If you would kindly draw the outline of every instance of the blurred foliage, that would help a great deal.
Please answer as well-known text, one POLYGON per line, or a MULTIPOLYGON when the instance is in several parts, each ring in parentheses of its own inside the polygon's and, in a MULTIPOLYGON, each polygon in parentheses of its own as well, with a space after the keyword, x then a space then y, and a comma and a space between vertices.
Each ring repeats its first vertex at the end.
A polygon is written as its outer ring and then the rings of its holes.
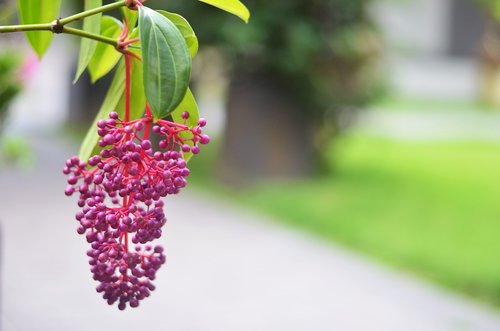
MULTIPOLYGON (((8 49, 0 44, 0 123, 0 130, 2 129, 7 113, 8 105, 13 98, 18 94, 21 88, 21 84, 19 76, 19 69, 22 63, 22 57, 18 52, 8 49)), ((0 25, 10 24, 15 16, 15 1, 0 1, 0 25)))
POLYGON ((12 18, 15 17, 16 11, 16 5, 14 1, 4 1, 0 0, 0 25, 6 25, 11 23, 12 22, 12 18))
POLYGON ((0 139, 0 165, 14 165, 26 169, 32 168, 35 164, 35 155, 33 149, 24 138, 18 137, 9 136, 9 137, 2 136, 0 139))
POLYGON ((21 87, 18 70, 21 64, 22 57, 17 53, 13 51, 7 51, 5 52, 0 52, 0 130, 3 125, 6 116, 9 103, 20 91, 21 87))
POLYGON ((21 91, 22 85, 20 77, 20 68, 22 64, 23 56, 18 52, 11 50, 0 52, 0 165, 11 164, 25 168, 31 167, 33 163, 33 154, 31 149, 23 139, 19 138, 4 136, 2 131, 8 114, 9 105, 13 98, 21 91))
MULTIPOLYGON (((24 57, 22 53, 14 48, 15 42, 10 41, 6 38, 2 39, 3 44, 0 44, 0 142, 0 165, 14 164, 26 168, 30 168, 33 164, 33 153, 30 147, 22 138, 10 137, 4 136, 2 130, 8 115, 9 105, 13 99, 22 89, 22 68, 24 57)), ((16 1, 0 1, 0 24, 12 24, 16 15, 16 1)))
POLYGON ((168 10, 181 13, 190 21, 200 40, 200 45, 209 45, 218 46, 225 54, 230 62, 239 62, 234 68, 233 74, 269 74, 283 77, 285 82, 289 82, 295 93, 302 97, 311 110, 320 110, 320 115, 334 104, 345 105, 362 105, 379 92, 376 65, 382 49, 378 32, 370 20, 367 10, 371 0, 279 0, 275 1, 253 0, 244 1, 251 11, 252 16, 248 25, 243 24, 236 18, 217 12, 208 6, 194 1, 171 1, 165 2, 152 0, 151 5, 165 6, 168 10))
POLYGON ((500 21, 500 1, 496 0, 477 0, 480 5, 485 8, 487 13, 492 17, 498 21, 500 21))

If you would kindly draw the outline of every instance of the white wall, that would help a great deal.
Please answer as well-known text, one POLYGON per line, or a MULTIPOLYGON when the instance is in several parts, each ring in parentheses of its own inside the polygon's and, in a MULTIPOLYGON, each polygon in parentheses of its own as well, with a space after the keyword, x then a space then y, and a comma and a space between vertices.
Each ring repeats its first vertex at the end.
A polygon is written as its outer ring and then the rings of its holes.
POLYGON ((374 18, 384 34, 389 45, 400 50, 410 54, 424 56, 440 54, 444 53, 447 45, 448 31, 450 24, 450 4, 452 0, 379 0, 374 2, 372 10, 374 18))
POLYGON ((472 59, 456 59, 449 57, 446 53, 449 43, 451 16, 451 0, 379 0, 374 2, 372 10, 373 17, 383 33, 386 42, 387 74, 391 88, 397 93, 405 96, 428 99, 437 99, 472 100, 476 98, 478 85, 478 74, 477 63, 472 59))

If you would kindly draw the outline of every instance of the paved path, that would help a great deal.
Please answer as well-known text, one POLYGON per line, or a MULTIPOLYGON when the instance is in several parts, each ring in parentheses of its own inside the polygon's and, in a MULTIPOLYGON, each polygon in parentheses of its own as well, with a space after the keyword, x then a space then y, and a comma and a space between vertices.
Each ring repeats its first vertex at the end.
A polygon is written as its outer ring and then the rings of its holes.
POLYGON ((354 331, 500 331, 500 317, 499 313, 377 265, 335 246, 319 242, 304 234, 279 226, 260 217, 189 189, 167 202, 169 222, 162 242, 166 247, 169 262, 160 270, 155 293, 143 302, 139 309, 121 312, 105 303, 95 292, 86 261, 84 239, 76 234, 72 216, 77 209, 63 194, 64 179, 59 170, 69 149, 62 146, 50 146, 42 140, 37 143, 40 163, 36 171, 24 173, 10 169, 0 169, 0 216, 2 228, 2 331, 87 331, 91 330, 250 331, 321 331, 325 330, 354 331))

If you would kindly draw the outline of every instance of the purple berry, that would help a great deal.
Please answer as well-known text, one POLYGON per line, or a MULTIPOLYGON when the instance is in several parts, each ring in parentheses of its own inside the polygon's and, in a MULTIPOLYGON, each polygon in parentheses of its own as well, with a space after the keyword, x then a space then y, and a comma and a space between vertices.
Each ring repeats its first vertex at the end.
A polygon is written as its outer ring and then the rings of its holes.
MULTIPOLYGON (((111 112, 108 119, 97 121, 98 133, 101 137, 99 145, 104 148, 99 154, 92 156, 86 163, 74 156, 67 160, 62 172, 68 176, 68 185, 65 191, 66 195, 79 194, 77 203, 81 210, 74 216, 78 223, 77 232, 85 237, 91 248, 87 253, 93 277, 98 283, 96 289, 110 305, 117 303, 119 309, 125 309, 127 305, 131 307, 138 307, 141 300, 149 296, 155 288, 151 281, 155 279, 157 270, 165 263, 166 259, 161 246, 152 246, 151 242, 160 237, 166 221, 161 198, 173 194, 177 194, 187 183, 186 178, 190 173, 182 154, 190 151, 197 155, 199 151, 198 143, 207 144, 210 140, 208 136, 203 134, 201 128, 207 124, 204 119, 198 119, 198 125, 191 128, 184 124, 177 124, 162 120, 152 127, 152 132, 160 136, 158 146, 154 146, 150 140, 140 138, 146 136, 142 131, 149 127, 146 119, 124 122, 119 119, 117 112, 111 112), (130 242, 138 245, 134 249, 128 249, 130 242), (192 138, 184 139, 183 130, 192 138)), ((189 113, 182 113, 183 120, 189 119, 189 113)))

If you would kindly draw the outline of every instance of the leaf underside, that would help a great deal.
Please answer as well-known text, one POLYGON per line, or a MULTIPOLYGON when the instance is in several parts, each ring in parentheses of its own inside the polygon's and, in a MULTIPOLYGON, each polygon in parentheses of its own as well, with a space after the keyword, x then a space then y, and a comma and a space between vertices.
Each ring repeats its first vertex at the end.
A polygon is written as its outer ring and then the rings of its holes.
POLYGON ((173 22, 176 26, 183 36, 188 47, 190 54, 191 58, 194 58, 198 51, 199 45, 198 40, 194 31, 186 19, 180 15, 161 10, 157 10, 157 12, 163 15, 173 22))

